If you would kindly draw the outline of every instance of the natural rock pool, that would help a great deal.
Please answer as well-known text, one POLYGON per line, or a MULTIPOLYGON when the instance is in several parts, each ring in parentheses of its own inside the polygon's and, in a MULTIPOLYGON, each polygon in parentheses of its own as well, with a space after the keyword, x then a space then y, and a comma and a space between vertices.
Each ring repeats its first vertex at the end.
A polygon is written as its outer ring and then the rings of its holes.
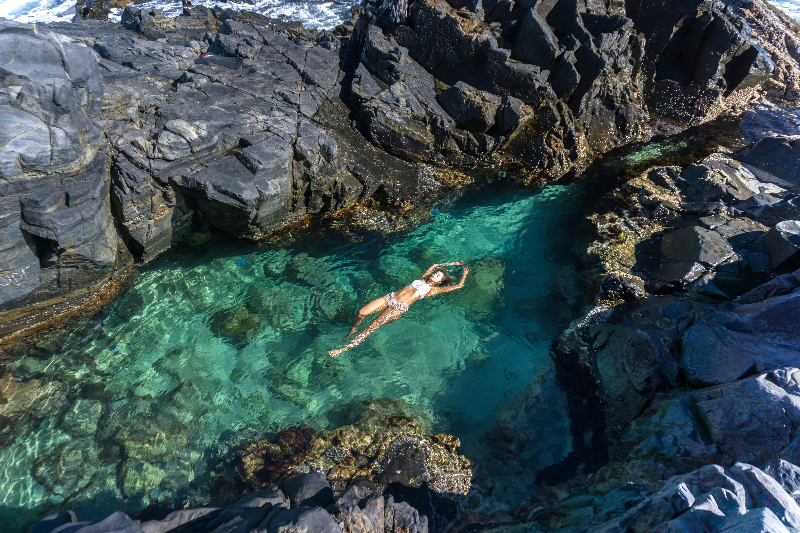
POLYGON ((24 523, 60 505, 80 509, 83 520, 114 510, 134 511, 149 505, 198 505, 213 499, 214 461, 244 441, 300 424, 323 430, 346 423, 349 410, 361 401, 385 398, 405 401, 430 419, 433 431, 451 433, 463 440, 462 452, 496 484, 493 500, 515 506, 530 493, 534 473, 563 459, 573 447, 565 394, 557 385, 549 346, 581 309, 584 296, 577 243, 583 223, 584 186, 548 186, 536 191, 480 188, 434 206, 441 213, 428 216, 410 231, 385 235, 365 232, 357 240, 336 232, 308 235, 280 245, 214 241, 194 247, 182 245, 142 269, 122 296, 91 321, 39 338, 18 357, 3 364, 0 376, 2 427, 0 457, 0 521, 24 523), (362 345, 334 360, 326 351, 339 346, 354 314, 362 304, 413 281, 433 262, 463 259, 472 268, 464 290, 419 302, 401 319, 380 329, 362 345), (512 441, 514 432, 525 434, 525 447, 514 451, 526 466, 526 478, 496 466, 498 431, 512 441), (515 483, 502 483, 503 475, 514 477, 515 483))

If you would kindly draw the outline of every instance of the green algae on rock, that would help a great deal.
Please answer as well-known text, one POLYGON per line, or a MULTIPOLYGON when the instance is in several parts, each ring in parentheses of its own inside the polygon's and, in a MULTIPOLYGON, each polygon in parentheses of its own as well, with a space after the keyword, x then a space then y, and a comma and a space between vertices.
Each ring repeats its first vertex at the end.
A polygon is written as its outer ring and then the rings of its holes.
POLYGON ((267 439, 245 444, 238 453, 237 470, 240 479, 253 491, 297 473, 318 472, 324 474, 335 491, 340 492, 357 481, 367 481, 383 487, 396 482, 415 488, 423 486, 442 495, 466 496, 470 488, 472 474, 470 460, 456 452, 461 443, 457 437, 445 434, 429 435, 420 421, 408 415, 418 410, 402 401, 381 400, 367 403, 355 423, 317 434, 309 428, 300 427, 283 430, 273 439, 267 439))

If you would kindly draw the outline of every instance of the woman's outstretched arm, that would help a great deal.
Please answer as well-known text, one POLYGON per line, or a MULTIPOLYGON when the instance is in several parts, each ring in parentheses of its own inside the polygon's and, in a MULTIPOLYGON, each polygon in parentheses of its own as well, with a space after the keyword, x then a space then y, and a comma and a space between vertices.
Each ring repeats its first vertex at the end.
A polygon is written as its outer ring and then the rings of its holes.
POLYGON ((462 277, 458 283, 458 284, 441 287, 432 287, 426 297, 429 298, 436 295, 454 291, 463 288, 465 280, 469 271, 469 267, 464 267, 462 271, 462 277))
POLYGON ((429 267, 421 277, 424 278, 428 276, 434 272, 437 268, 441 267, 463 265, 463 260, 449 263, 435 263, 429 267))

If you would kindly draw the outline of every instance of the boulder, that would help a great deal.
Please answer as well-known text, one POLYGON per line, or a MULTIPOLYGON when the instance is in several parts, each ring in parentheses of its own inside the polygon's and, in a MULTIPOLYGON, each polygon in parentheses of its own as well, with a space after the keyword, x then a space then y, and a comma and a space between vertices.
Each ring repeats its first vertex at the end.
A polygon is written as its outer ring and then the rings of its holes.
POLYGON ((501 98, 485 91, 479 91, 462 82, 459 82, 440 94, 437 99, 444 109, 453 119, 459 127, 468 131, 478 133, 487 133, 495 124, 495 117, 501 104, 501 98))
POLYGON ((746 304, 762 302, 773 297, 786 295, 792 292, 800 286, 800 270, 787 274, 776 277, 765 283, 758 286, 747 293, 742 295, 736 299, 736 303, 746 304))
POLYGON ((687 329, 683 337, 680 363, 690 384, 696 387, 732 382, 746 375, 785 366, 797 366, 800 362, 800 338, 796 326, 800 318, 800 283, 795 274, 782 275, 736 299, 737 305, 730 307, 728 311, 714 313, 687 329))
POLYGON ((668 335, 655 328, 649 331, 630 325, 599 325, 590 327, 590 334, 595 339, 591 345, 592 359, 599 382, 599 389, 611 421, 617 427, 623 427, 639 415, 658 391, 671 389, 677 386, 678 365, 674 355, 666 348, 672 344, 668 335))
POLYGON ((692 226, 679 229, 667 234, 662 238, 660 246, 662 262, 662 267, 652 276, 656 280, 670 283, 681 284, 691 283, 699 278, 708 270, 719 265, 728 260, 734 255, 734 251, 730 244, 718 233, 698 226, 692 226))
POLYGON ((792 270, 796 269, 800 260, 800 220, 785 220, 779 222, 764 235, 753 243, 750 248, 753 252, 763 254, 769 257, 769 267, 773 270, 792 270))
POLYGON ((321 508, 317 507, 306 507, 304 506, 281 512, 273 518, 266 527, 260 526, 254 530, 260 533, 343 533, 341 529, 328 512, 321 508))
POLYGON ((285 493, 289 498, 292 507, 303 506, 314 506, 325 507, 333 500, 333 492, 324 475, 320 473, 310 473, 308 474, 301 474, 283 481, 282 486, 285 493))
POLYGON ((758 468, 748 464, 738 463, 729 469, 731 476, 740 482, 750 495, 753 507, 769 509, 785 524, 793 528, 800 526, 800 507, 775 479, 758 468))
POLYGON ((288 509, 290 506, 290 501, 282 491, 275 485, 270 488, 256 491, 246 494, 233 505, 236 507, 260 507, 270 505, 273 507, 282 507, 288 509))
POLYGON ((680 360, 680 365, 686 375, 688 382, 695 387, 702 387, 717 384, 733 382, 753 372, 757 372, 788 365, 800 365, 800 350, 790 341, 770 341, 759 335, 729 330, 720 325, 711 323, 702 323, 689 328, 684 335, 680 360))
POLYGON ((769 173, 794 186, 800 186, 800 137, 789 137, 769 136, 761 139, 736 154, 737 159, 752 166, 769 173))
MULTIPOLYGON (((532 8, 525 11, 520 23, 520 27, 515 38, 515 44, 511 55, 516 59, 548 69, 551 65, 559 52, 559 44, 557 38, 548 24, 536 10, 532 8)), ((575 85, 581 77, 572 69, 575 74, 575 85)))
POLYGON ((0 239, 3 273, 0 282, 0 311, 18 310, 44 300, 96 285, 106 279, 120 259, 117 254, 120 245, 109 208, 108 148, 97 122, 100 118, 103 90, 93 50, 50 32, 37 32, 34 26, 2 21, 0 27, 0 61, 4 66, 0 89, 0 239))
POLYGON ((627 468, 642 468, 641 475, 659 476, 684 472, 711 462, 722 464, 732 464, 737 461, 760 464, 778 457, 791 461, 798 446, 794 433, 800 411, 798 379, 798 369, 791 367, 783 367, 756 376, 663 399, 651 405, 645 413, 627 427, 623 435, 617 457, 628 462, 627 468), (658 435, 670 435, 667 440, 658 435))
POLYGON ((44 518, 32 526, 28 533, 49 533, 55 529, 63 525, 78 522, 74 511, 63 511, 61 512, 55 513, 44 518))
POLYGON ((729 517, 719 526, 718 530, 721 533, 788 533, 790 531, 770 509, 753 509, 742 515, 729 517))
POLYGON ((438 438, 434 438, 435 445, 420 436, 401 435, 390 442, 381 457, 378 465, 380 482, 385 485, 395 483, 414 488, 425 486, 434 492, 453 495, 466 494, 470 485, 472 474, 469 464, 465 464, 454 452, 459 443, 457 438, 453 447, 446 441, 440 443, 438 438))
POLYGON ((647 294, 644 286, 644 282, 640 277, 622 272, 610 272, 604 276, 600 281, 600 288, 601 298, 611 300, 616 300, 635 301, 642 298, 647 294))
POLYGON ((167 533, 187 523, 198 524, 202 523, 207 524, 221 513, 221 510, 217 508, 196 508, 192 509, 183 509, 171 512, 161 520, 154 520, 142 522, 140 526, 143 533, 167 533))
POLYGON ((777 481, 786 492, 789 495, 796 501, 800 496, 800 467, 783 459, 777 459, 770 462, 762 468, 764 473, 770 476, 777 481))
POLYGON ((761 185, 753 174, 737 161, 723 154, 713 154, 689 166, 683 170, 681 176, 690 186, 683 191, 687 201, 696 203, 721 201, 728 204, 749 199, 759 192, 761 185))
POLYGON ((661 257, 666 261, 677 261, 696 262, 708 267, 714 267, 720 264, 730 257, 734 252, 729 243, 716 232, 696 226, 692 226, 679 229, 664 236, 661 242, 661 257))
POLYGON ((134 521, 127 515, 119 511, 110 515, 104 519, 96 523, 92 524, 88 522, 80 522, 63 526, 59 528, 58 533, 143 533, 139 525, 139 520, 134 521))
POLYGON ((207 531, 233 533, 249 533, 257 529, 269 517, 272 506, 268 504, 260 507, 243 507, 224 509, 208 521, 202 520, 203 524, 203 529, 207 531))

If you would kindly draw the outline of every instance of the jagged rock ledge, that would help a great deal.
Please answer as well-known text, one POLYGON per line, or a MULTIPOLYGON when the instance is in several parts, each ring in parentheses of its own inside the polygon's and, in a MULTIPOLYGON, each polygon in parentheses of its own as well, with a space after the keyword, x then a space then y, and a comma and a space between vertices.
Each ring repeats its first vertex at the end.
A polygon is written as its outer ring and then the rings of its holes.
POLYGON ((798 529, 797 446, 800 299, 800 191, 798 137, 768 137, 735 153, 722 149, 686 167, 651 167, 605 195, 590 218, 596 229, 596 240, 587 247, 587 259, 597 271, 598 300, 595 307, 560 338, 559 353, 570 353, 593 373, 606 416, 611 461, 581 486, 570 485, 557 504, 532 501, 517 512, 527 517, 518 526, 537 531, 794 531, 798 529))
POLYGON ((281 24, 254 13, 192 7, 173 19, 156 10, 124 8, 122 26, 91 20, 36 26, 0 21, 3 64, 1 96, 2 275, 0 279, 0 334, 5 335, 37 321, 41 308, 81 291, 92 292, 132 262, 148 261, 178 241, 215 230, 232 236, 256 239, 301 216, 336 211, 370 199, 389 206, 421 201, 442 187, 436 171, 512 162, 520 164, 529 176, 552 179, 584 164, 593 154, 651 136, 654 109, 674 125, 697 123, 751 98, 754 86, 769 78, 773 65, 735 14, 712 2, 686 1, 672 23, 697 39, 676 51, 677 38, 667 39, 652 26, 660 12, 639 8, 626 10, 618 3, 559 1, 467 3, 428 0, 412 3, 407 25, 396 25, 371 6, 334 32, 307 31, 297 24, 281 24), (672 106, 655 105, 664 85, 677 95, 672 106))

